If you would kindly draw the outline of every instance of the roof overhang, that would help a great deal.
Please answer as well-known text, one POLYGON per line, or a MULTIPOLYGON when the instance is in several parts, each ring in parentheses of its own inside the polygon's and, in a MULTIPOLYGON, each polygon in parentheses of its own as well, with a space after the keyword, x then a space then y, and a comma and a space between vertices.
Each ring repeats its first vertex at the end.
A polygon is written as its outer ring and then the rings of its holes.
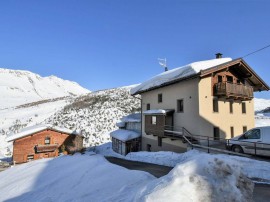
POLYGON ((151 110, 148 110, 143 112, 144 115, 170 115, 174 113, 176 111, 173 109, 155 109, 151 110))
POLYGON ((225 69, 240 76, 242 78, 246 79, 248 82, 253 88, 255 92, 258 91, 266 91, 270 90, 270 88, 256 73, 242 58, 239 58, 223 64, 204 70, 203 69, 200 73, 200 77, 205 77, 211 75, 209 74, 214 74, 225 69))

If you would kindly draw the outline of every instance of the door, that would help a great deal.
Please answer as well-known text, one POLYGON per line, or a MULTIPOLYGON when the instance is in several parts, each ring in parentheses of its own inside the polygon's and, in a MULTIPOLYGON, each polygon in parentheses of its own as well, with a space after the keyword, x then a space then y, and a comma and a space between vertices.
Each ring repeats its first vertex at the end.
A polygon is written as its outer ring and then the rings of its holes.
POLYGON ((241 145, 244 150, 245 153, 261 155, 263 155, 263 150, 262 137, 261 130, 257 128, 250 130, 246 132, 243 136, 243 141, 242 139, 241 145))

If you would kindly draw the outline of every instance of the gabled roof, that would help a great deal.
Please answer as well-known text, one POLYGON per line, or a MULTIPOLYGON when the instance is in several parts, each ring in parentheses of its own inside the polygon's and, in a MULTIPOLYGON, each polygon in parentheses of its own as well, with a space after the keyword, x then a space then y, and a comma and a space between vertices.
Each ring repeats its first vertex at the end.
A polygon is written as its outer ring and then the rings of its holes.
POLYGON ((28 136, 36 133, 39 132, 46 130, 51 130, 63 133, 75 135, 81 135, 81 133, 77 131, 73 130, 65 129, 67 128, 62 128, 55 126, 54 126, 50 124, 40 124, 42 125, 37 125, 29 127, 24 128, 19 131, 20 132, 15 133, 11 133, 6 137, 6 141, 10 142, 20 138, 28 136))
POLYGON ((233 60, 230 58, 220 58, 216 59, 196 62, 177 68, 167 71, 157 75, 135 87, 131 90, 131 94, 134 95, 139 94, 159 88, 177 83, 185 80, 194 78, 198 77, 202 77, 221 70, 225 68, 232 68, 236 73, 246 77, 249 82, 253 85, 255 91, 269 90, 269 87, 242 58, 233 60))

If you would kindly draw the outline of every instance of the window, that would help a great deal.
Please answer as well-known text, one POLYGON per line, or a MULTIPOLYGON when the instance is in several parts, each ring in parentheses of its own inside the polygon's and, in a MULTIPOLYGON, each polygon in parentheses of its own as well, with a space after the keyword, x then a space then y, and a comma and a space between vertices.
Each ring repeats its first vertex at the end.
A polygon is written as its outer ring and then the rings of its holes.
POLYGON ((242 113, 245 114, 246 112, 246 103, 244 102, 242 102, 242 113))
POLYGON ((146 109, 146 110, 150 110, 150 103, 148 103, 146 109))
POLYGON ((27 155, 27 161, 30 161, 34 160, 34 155, 27 155))
POLYGON ((147 148, 146 148, 148 152, 151 152, 151 144, 147 144, 147 148))
POLYGON ((222 76, 219 75, 218 78, 218 83, 221 83, 222 81, 222 76))
POLYGON ((219 111, 218 104, 218 100, 217 99, 213 99, 213 112, 218 112, 219 111))
POLYGON ((230 101, 230 113, 233 113, 233 101, 230 101))
POLYGON ((46 137, 45 140, 44 144, 45 142, 45 145, 49 145, 50 143, 50 137, 46 137))
POLYGON ((179 100, 177 100, 177 112, 183 112, 184 110, 184 106, 183 99, 179 100))
POLYGON ((162 94, 158 94, 158 103, 161 103, 162 101, 162 94))
POLYGON ((157 122, 156 117, 156 116, 152 116, 152 125, 156 125, 156 120, 157 122))
POLYGON ((162 138, 160 137, 158 137, 158 146, 162 147, 162 138))
POLYGON ((227 80, 227 82, 232 83, 233 83, 233 77, 231 76, 226 76, 227 80))
POLYGON ((214 140, 219 140, 220 138, 220 131, 218 127, 214 127, 214 132, 213 130, 214 134, 213 137, 214 135, 214 140))
POLYGON ((230 127, 231 134, 231 138, 235 137, 234 136, 234 127, 230 127))
POLYGON ((254 130, 250 130, 246 132, 244 136, 246 140, 247 139, 260 139, 261 138, 260 129, 252 129, 254 130))
POLYGON ((243 132, 244 134, 247 130, 247 126, 243 126, 243 132))

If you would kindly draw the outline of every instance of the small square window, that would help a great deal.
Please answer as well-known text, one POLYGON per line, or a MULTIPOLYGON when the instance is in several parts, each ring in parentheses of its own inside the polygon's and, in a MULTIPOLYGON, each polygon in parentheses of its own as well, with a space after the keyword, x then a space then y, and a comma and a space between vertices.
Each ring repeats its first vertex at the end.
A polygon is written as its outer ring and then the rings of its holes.
POLYGON ((213 112, 218 112, 219 110, 218 104, 218 100, 217 99, 213 99, 213 112))
POLYGON ((150 110, 150 103, 148 103, 146 107, 146 110, 150 110))
POLYGON ((246 103, 244 102, 242 102, 242 113, 245 114, 246 114, 246 103))
POLYGON ((235 137, 234 136, 234 127, 230 127, 231 133, 231 138, 235 137))
POLYGON ((44 143, 46 144, 44 145, 49 145, 50 143, 50 137, 46 137, 44 143))
POLYGON ((230 112, 232 115, 233 111, 233 101, 231 101, 230 104, 230 112))
POLYGON ((243 132, 244 134, 247 130, 247 126, 243 126, 243 132))
POLYGON ((183 112, 184 110, 184 102, 182 98, 181 100, 177 100, 177 112, 183 112))
POLYGON ((152 125, 156 125, 156 120, 157 122, 156 116, 152 116, 152 125))
POLYGON ((161 103, 162 101, 162 94, 158 94, 158 103, 161 103))
POLYGON ((158 137, 158 146, 162 147, 162 138, 160 137, 158 137))

